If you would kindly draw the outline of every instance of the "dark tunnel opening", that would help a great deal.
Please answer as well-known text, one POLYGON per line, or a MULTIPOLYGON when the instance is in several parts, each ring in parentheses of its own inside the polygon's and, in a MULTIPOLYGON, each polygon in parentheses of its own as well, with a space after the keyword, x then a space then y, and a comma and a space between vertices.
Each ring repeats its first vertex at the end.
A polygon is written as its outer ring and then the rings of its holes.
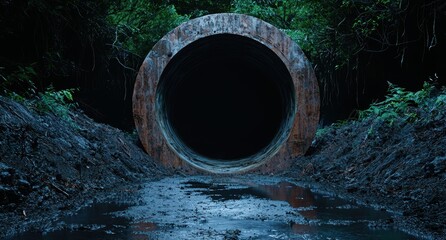
POLYGON ((165 125, 164 134, 174 149, 187 160, 194 161, 195 157, 228 162, 244 159, 267 152, 270 148, 277 148, 285 136, 295 112, 295 102, 294 89, 291 77, 286 67, 280 58, 271 50, 259 42, 243 36, 227 34, 219 34, 197 40, 185 47, 174 56, 162 73, 157 93, 158 115, 158 121, 165 125))

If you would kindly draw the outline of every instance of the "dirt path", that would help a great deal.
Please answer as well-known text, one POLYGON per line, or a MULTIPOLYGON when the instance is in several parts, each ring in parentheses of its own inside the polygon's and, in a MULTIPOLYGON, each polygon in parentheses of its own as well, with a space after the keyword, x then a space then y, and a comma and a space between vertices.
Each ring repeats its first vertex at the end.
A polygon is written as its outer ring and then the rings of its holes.
POLYGON ((59 239, 69 236, 73 239, 87 239, 92 237, 103 239, 271 239, 386 239, 418 239, 394 228, 394 214, 377 209, 360 206, 352 202, 337 198, 330 194, 319 192, 293 184, 282 177, 270 177, 250 175, 230 178, 202 176, 186 177, 168 177, 158 181, 152 181, 142 185, 140 190, 132 193, 134 197, 127 197, 123 202, 118 198, 112 201, 94 203, 72 216, 64 217, 53 223, 48 233, 43 234, 39 231, 31 231, 12 238, 24 240, 59 239), (132 204, 128 199, 136 199, 132 204))
MULTIPOLYGON (((40 115, 13 101, 0 97, 0 195, 0 238, 32 229, 52 229, 51 225, 64 215, 75 212, 79 207, 92 202, 102 202, 116 191, 126 198, 136 191, 134 183, 146 178, 149 186, 160 179, 172 174, 161 168, 139 148, 136 138, 111 127, 97 123, 77 112, 69 114, 72 121, 64 121, 53 115, 40 115)), ((285 178, 289 178, 350 199, 355 199, 367 205, 376 205, 386 212, 396 211, 402 218, 392 217, 388 224, 435 239, 446 239, 446 208, 446 117, 426 121, 421 124, 397 124, 390 126, 373 119, 327 130, 325 134, 318 136, 307 156, 297 159, 293 168, 280 175, 285 178)), ((184 196, 189 191, 203 211, 207 205, 215 207, 229 202, 221 201, 217 205, 204 191, 219 191, 219 182, 204 181, 206 188, 195 187, 191 191, 187 183, 171 181, 171 188, 160 181, 151 188, 146 186, 141 189, 143 195, 149 196, 161 192, 159 199, 175 197, 175 190, 184 196)), ((277 218, 265 214, 267 221, 281 218, 279 225, 269 225, 269 228, 285 229, 278 235, 289 236, 294 233, 288 228, 280 227, 295 221, 282 213, 291 210, 289 201, 283 200, 281 204, 285 204, 277 218)), ((171 229, 158 218, 155 225, 166 231, 182 232, 180 225, 171 229)), ((216 221, 212 218, 203 219, 199 217, 188 223, 206 226, 216 221)), ((243 229, 231 228, 228 237, 246 236, 243 229)), ((240 196, 254 202, 262 201, 252 194, 240 196)), ((213 233, 224 237, 226 233, 222 228, 213 233)), ((166 200, 166 206, 176 209, 166 200)), ((268 177, 258 176, 265 182, 268 177)), ((173 213, 166 210, 166 217, 173 213)), ((257 181, 257 185, 267 185, 257 181)), ((265 205, 263 209, 272 209, 265 205)), ((149 223, 146 228, 153 228, 149 223)), ((190 230, 189 225, 183 229, 190 230)), ((158 234, 150 230, 150 234, 158 234)), ((229 220, 235 217, 227 216, 229 220)))

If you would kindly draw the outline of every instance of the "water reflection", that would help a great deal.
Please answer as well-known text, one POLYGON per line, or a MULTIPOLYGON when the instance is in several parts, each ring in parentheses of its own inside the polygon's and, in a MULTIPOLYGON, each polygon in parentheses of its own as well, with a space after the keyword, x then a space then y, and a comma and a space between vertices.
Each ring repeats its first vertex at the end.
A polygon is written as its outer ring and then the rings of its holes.
POLYGON ((370 225, 378 226, 392 217, 389 213, 359 206, 353 203, 325 194, 316 193, 307 188, 303 188, 289 182, 281 181, 270 183, 241 179, 218 179, 203 177, 190 179, 178 178, 167 178, 158 182, 149 183, 139 194, 143 200, 136 205, 113 203, 98 203, 83 209, 75 215, 62 218, 58 223, 42 232, 28 232, 10 239, 65 239, 69 240, 80 239, 102 239, 106 240, 123 239, 139 240, 158 239, 220 239, 224 238, 235 239, 398 239, 414 239, 416 238, 394 229, 369 227, 370 225))
POLYGON ((133 231, 140 231, 144 232, 149 231, 153 231, 157 229, 157 225, 155 223, 147 222, 139 222, 132 224, 132 227, 133 231))
POLYGON ((300 187, 292 183, 283 181, 276 184, 266 185, 243 181, 234 184, 234 180, 229 183, 210 182, 206 183, 193 181, 189 181, 184 183, 186 187, 201 194, 209 196, 214 201, 223 201, 237 200, 249 198, 256 198, 287 202, 296 212, 289 212, 304 217, 306 221, 302 222, 290 222, 290 229, 292 233, 300 235, 306 235, 313 236, 309 239, 329 238, 336 236, 342 236, 342 239, 378 239, 415 239, 415 238, 395 229, 386 229, 384 225, 381 229, 372 229, 367 226, 373 222, 385 222, 392 218, 391 214, 371 208, 363 207, 342 199, 327 195, 312 192, 310 189, 300 187))
POLYGON ((46 240, 59 239, 70 240, 93 239, 104 239, 113 240, 118 239, 141 240, 150 240, 149 236, 145 232, 156 230, 156 224, 144 222, 132 223, 130 219, 125 217, 118 217, 112 213, 125 210, 131 205, 126 204, 112 203, 97 203, 84 208, 74 215, 63 217, 57 225, 51 228, 45 229, 45 232, 41 231, 30 231, 20 235, 11 238, 9 239, 32 240, 46 240))
POLYGON ((269 199, 281 201, 285 201, 289 203, 291 207, 299 209, 299 213, 303 216, 308 219, 318 219, 317 212, 315 209, 314 203, 315 201, 313 193, 308 188, 302 188, 288 182, 280 182, 275 185, 258 185, 254 187, 259 189, 267 194, 269 199))

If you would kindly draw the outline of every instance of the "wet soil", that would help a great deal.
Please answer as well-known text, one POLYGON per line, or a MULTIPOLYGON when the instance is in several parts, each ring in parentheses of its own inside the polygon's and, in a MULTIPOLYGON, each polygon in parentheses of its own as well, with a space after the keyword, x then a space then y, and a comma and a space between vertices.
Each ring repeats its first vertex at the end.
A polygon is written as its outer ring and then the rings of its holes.
POLYGON ((361 121, 352 121, 344 125, 327 128, 324 133, 317 137, 306 156, 301 157, 295 160, 295 165, 285 175, 301 181, 306 181, 342 196, 356 199, 368 205, 378 205, 385 209, 401 213, 404 220, 400 224, 401 228, 437 239, 446 239, 446 103, 442 110, 434 114, 428 109, 411 109, 419 115, 419 120, 414 122, 400 121, 389 124, 378 118, 371 118, 361 121))
MULTIPOLYGON (((86 239, 90 238, 121 239, 130 236, 135 239, 166 238, 173 236, 192 237, 192 233, 203 238, 243 239, 252 236, 268 238, 326 239, 330 236, 357 239, 360 233, 389 235, 402 239, 412 239, 416 236, 431 239, 446 239, 446 115, 433 119, 421 115, 427 121, 411 123, 396 122, 391 126, 375 118, 331 128, 317 137, 307 155, 295 160, 295 165, 286 172, 276 173, 280 180, 272 180, 271 176, 254 176, 252 180, 244 177, 238 182, 205 178, 165 178, 173 174, 155 163, 139 146, 136 135, 127 134, 106 125, 96 123, 79 112, 70 113, 70 122, 50 114, 41 115, 13 101, 0 97, 0 218, 0 238, 31 236, 35 238, 53 239, 61 236, 65 239, 86 239), (314 204, 308 209, 282 197, 295 191, 312 197, 314 204), (295 180, 312 190, 293 190, 295 180), (268 193, 269 189, 291 189, 285 193, 268 193), (338 212, 351 205, 346 219, 338 212), (317 198, 326 200, 328 208, 320 207, 317 198), (346 203, 329 196, 339 196, 353 201, 346 203), (317 218, 310 218, 313 210, 317 213, 317 218), (373 206, 371 212, 361 206, 373 206), (103 213, 107 213, 108 220, 102 219, 103 213), (78 211, 84 205, 91 207, 78 211), (246 209, 240 211, 238 203, 246 209), (370 217, 379 214, 380 218, 370 217)), ((296 195, 297 202, 302 196, 296 195)))
POLYGON ((53 223, 54 228, 49 232, 30 231, 10 239, 88 239, 93 237, 103 239, 192 239, 196 238, 209 239, 393 239, 418 239, 394 228, 394 214, 377 209, 360 206, 352 202, 337 198, 327 193, 317 192, 301 187, 282 178, 255 176, 247 176, 234 178, 196 177, 171 177, 143 184, 141 190, 134 192, 134 203, 120 202, 118 198, 111 202, 97 202, 73 215, 61 218, 53 223))
POLYGON ((94 198, 106 198, 111 189, 125 189, 126 186, 142 179, 156 179, 165 175, 166 171, 160 167, 146 154, 142 151, 133 137, 109 126, 96 123, 80 112, 72 112, 69 116, 69 122, 51 114, 45 114, 41 115, 19 103, 0 97, 0 165, 0 238, 31 228, 37 228, 46 227, 47 223, 61 214, 74 210, 84 203, 94 198))

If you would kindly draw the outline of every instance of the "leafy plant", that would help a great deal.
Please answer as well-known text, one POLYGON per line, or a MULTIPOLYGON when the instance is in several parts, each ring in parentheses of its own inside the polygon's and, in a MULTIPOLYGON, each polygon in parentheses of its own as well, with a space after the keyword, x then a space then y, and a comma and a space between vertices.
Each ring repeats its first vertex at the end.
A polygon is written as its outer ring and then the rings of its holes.
POLYGON ((446 104, 446 91, 442 91, 444 92, 443 94, 438 96, 435 102, 435 106, 438 107, 445 106, 446 104))
POLYGON ((424 85, 422 90, 416 92, 412 92, 408 91, 389 82, 389 93, 384 101, 379 102, 371 104, 369 108, 365 110, 359 112, 359 119, 364 119, 370 117, 375 117, 379 118, 392 125, 399 117, 404 121, 414 121, 418 119, 418 114, 410 109, 416 107, 421 107, 431 104, 427 101, 434 87, 430 84, 426 82, 424 85))
POLYGON ((219 1, 211 0, 169 0, 169 3, 174 5, 177 12, 181 15, 191 18, 202 16, 207 14, 227 12, 230 11, 231 7, 232 0, 217 0, 219 1))
POLYGON ((329 132, 332 130, 330 129, 334 126, 326 126, 324 127, 319 128, 316 130, 315 137, 316 139, 320 139, 321 138, 329 132))
POLYGON ((107 18, 110 23, 115 26, 115 39, 112 47, 124 49, 140 56, 145 56, 159 39, 170 30, 188 19, 187 17, 179 15, 173 5, 156 3, 149 1, 127 0, 111 5, 109 9, 109 13, 107 18))
POLYGON ((73 102, 73 93, 77 90, 73 89, 68 89, 56 91, 51 85, 45 92, 38 94, 38 98, 31 103, 32 107, 38 111, 42 113, 46 113, 50 112, 58 116, 67 121, 71 122, 71 119, 69 115, 71 109, 77 106, 77 104, 73 102))
POLYGON ((2 73, 0 76, 0 88, 1 94, 12 97, 16 100, 20 100, 20 101, 24 98, 28 98, 35 95, 37 89, 34 83, 34 79, 38 76, 32 64, 28 66, 17 66, 17 69, 8 75, 4 76, 2 73))

